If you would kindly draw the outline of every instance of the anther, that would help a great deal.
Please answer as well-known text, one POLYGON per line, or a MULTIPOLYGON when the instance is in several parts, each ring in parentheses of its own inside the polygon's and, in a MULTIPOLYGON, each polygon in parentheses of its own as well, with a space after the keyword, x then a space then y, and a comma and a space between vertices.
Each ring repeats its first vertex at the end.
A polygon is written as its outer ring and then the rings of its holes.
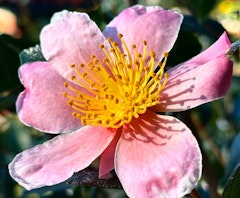
POLYGON ((121 81, 122 77, 121 75, 117 75, 117 76, 121 81))
POLYGON ((95 72, 99 72, 101 69, 100 67, 95 67, 95 72))
POLYGON ((123 35, 119 33, 118 36, 120 43, 115 42, 110 38, 106 38, 109 43, 106 47, 104 44, 99 45, 106 57, 100 60, 93 53, 90 57, 89 62, 85 62, 85 64, 79 64, 77 69, 73 63, 70 68, 73 68, 74 75, 69 78, 85 89, 86 91, 83 92, 72 86, 66 82, 64 82, 64 87, 68 87, 72 93, 72 94, 65 92, 62 95, 68 99, 67 104, 71 106, 76 112, 73 112, 72 115, 80 120, 83 125, 90 125, 94 126, 98 125, 116 128, 120 127, 124 124, 130 123, 133 117, 137 118, 141 114, 145 113, 147 108, 157 104, 160 99, 159 95, 167 82, 168 74, 163 72, 166 64, 168 53, 164 51, 162 61, 158 63, 155 60, 156 55, 154 51, 148 50, 147 41, 143 40, 140 44, 143 48, 140 52, 134 43, 130 48, 125 41, 123 35))
POLYGON ((110 100, 113 100, 114 99, 114 95, 110 95, 110 100))
POLYGON ((77 118, 77 114, 78 115, 76 112, 72 112, 72 116, 77 118))
POLYGON ((168 52, 164 52, 163 56, 164 54, 164 57, 168 57, 169 52, 168 54, 168 52))
POLYGON ((92 83, 91 86, 93 89, 94 87, 96 84, 97 83, 92 83))
POLYGON ((66 103, 70 106, 73 106, 73 102, 74 101, 70 100, 66 103))
POLYGON ((66 82, 64 82, 64 87, 68 88, 66 87, 68 87, 68 83, 66 82))
POLYGON ((148 67, 150 66, 146 67, 143 69, 147 72, 151 71, 150 70, 150 67, 148 67))
POLYGON ((123 35, 119 33, 118 36, 120 38, 124 37, 123 36, 123 35))
POLYGON ((149 55, 154 58, 155 58, 155 54, 156 55, 154 51, 150 51, 149 55))
POLYGON ((139 61, 135 60, 134 59, 134 64, 138 66, 139 65, 139 61))
POLYGON ((109 63, 110 62, 109 59, 105 58, 103 59, 103 63, 109 63))
POLYGON ((115 47, 119 46, 118 45, 118 43, 116 42, 112 42, 112 45, 115 47))
POLYGON ((88 62, 87 64, 90 69, 93 65, 93 63, 92 62, 88 62))
POLYGON ((76 76, 71 76, 71 80, 75 80, 76 78, 76 76))
POLYGON ((87 121, 86 123, 86 119, 81 119, 82 125, 86 125, 87 121))
POLYGON ((83 96, 79 93, 77 96, 78 98, 83 99, 83 96))

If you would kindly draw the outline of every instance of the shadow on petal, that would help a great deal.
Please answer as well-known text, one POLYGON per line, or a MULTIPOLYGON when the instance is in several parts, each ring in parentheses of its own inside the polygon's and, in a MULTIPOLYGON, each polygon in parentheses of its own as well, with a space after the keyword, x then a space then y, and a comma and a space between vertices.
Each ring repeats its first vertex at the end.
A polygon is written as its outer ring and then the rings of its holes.
POLYGON ((202 65, 195 62, 190 61, 182 64, 172 69, 168 72, 169 76, 166 86, 161 93, 161 99, 158 105, 151 108, 154 111, 166 112, 167 111, 181 111, 186 110, 211 101, 219 98, 225 95, 230 87, 232 75, 232 63, 225 55, 214 59, 202 65))
POLYGON ((165 145, 167 141, 169 141, 174 133, 177 133, 186 131, 186 128, 182 127, 183 128, 179 128, 179 123, 180 125, 181 121, 173 117, 163 116, 161 116, 151 111, 147 111, 146 113, 139 116, 139 118, 134 118, 130 124, 128 125, 124 125, 123 130, 123 138, 130 141, 137 140, 147 143, 151 143, 157 145, 165 145))
POLYGON ((115 170, 123 187, 123 188, 129 197, 138 197, 142 198, 149 197, 183 197, 183 195, 188 194, 195 186, 201 175, 201 153, 196 140, 186 125, 176 118, 165 115, 159 115, 149 110, 138 118, 132 121, 131 124, 123 127, 123 132, 116 149, 115 160, 115 170))

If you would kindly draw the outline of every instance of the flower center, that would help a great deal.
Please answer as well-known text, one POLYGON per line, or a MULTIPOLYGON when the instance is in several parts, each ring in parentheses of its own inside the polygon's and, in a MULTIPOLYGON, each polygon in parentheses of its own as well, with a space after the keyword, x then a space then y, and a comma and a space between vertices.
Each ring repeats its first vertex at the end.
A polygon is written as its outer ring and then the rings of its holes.
POLYGON ((119 47, 117 42, 112 41, 109 37, 108 41, 112 48, 108 51, 104 45, 100 45, 101 50, 105 53, 106 57, 101 63, 93 54, 91 57, 91 61, 86 64, 88 65, 81 64, 77 66, 72 64, 71 68, 75 70, 75 75, 70 78, 82 88, 78 90, 65 81, 64 86, 68 88, 71 92, 71 94, 65 92, 63 95, 69 99, 68 104, 72 107, 74 111, 72 115, 80 120, 83 125, 90 125, 95 126, 100 125, 106 127, 118 128, 125 124, 129 124, 133 118, 133 117, 138 118, 139 114, 143 114, 146 112, 147 108, 158 104, 160 100, 160 94, 167 82, 168 74, 163 72, 166 64, 168 53, 164 53, 164 57, 162 61, 157 64, 157 72, 155 69, 155 55, 154 51, 150 51, 147 55, 147 42, 143 40, 143 54, 139 53, 135 45, 132 46, 132 51, 135 53, 131 53, 124 40, 122 34, 117 35, 120 38, 124 51, 119 47))

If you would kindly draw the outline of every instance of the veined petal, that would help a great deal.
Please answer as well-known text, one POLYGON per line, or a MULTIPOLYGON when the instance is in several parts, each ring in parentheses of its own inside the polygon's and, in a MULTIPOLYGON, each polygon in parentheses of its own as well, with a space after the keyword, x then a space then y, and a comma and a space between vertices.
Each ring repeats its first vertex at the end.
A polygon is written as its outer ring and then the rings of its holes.
POLYGON ((21 66, 19 70, 19 77, 22 83, 25 87, 25 89, 19 96, 16 103, 16 107, 19 118, 24 124, 28 125, 45 132, 52 133, 56 133, 67 132, 75 130, 81 126, 80 121, 72 116, 73 109, 69 106, 67 104, 68 99, 64 98, 63 94, 66 90, 64 83, 65 79, 61 76, 53 69, 49 63, 45 62, 35 62, 21 66))
POLYGON ((156 59, 161 60, 164 52, 169 52, 173 46, 177 37, 183 17, 182 15, 172 10, 165 10, 162 8, 157 6, 151 7, 146 7, 139 5, 137 5, 132 7, 128 8, 123 11, 108 24, 103 32, 106 37, 109 37, 118 42, 119 42, 119 38, 117 36, 118 33, 122 33, 127 44, 130 50, 133 44, 136 44, 137 48, 139 52, 143 52, 143 41, 146 40, 148 45, 148 51, 153 50, 156 54, 156 59))
POLYGON ((115 130, 102 127, 92 127, 86 126, 74 132, 60 135, 48 141, 41 145, 36 146, 17 155, 9 165, 9 170, 10 174, 17 182, 28 190, 56 184, 62 182, 71 177, 73 173, 81 170, 90 165, 90 163, 98 157, 108 145, 114 137, 115 133, 115 130))
POLYGON ((129 197, 134 198, 176 197, 181 197, 191 192, 191 191, 195 186, 201 175, 201 153, 196 140, 189 129, 179 120, 173 117, 169 116, 158 115, 149 111, 145 114, 141 115, 139 119, 134 120, 130 125, 123 128, 122 136, 119 141, 116 149, 115 162, 115 170, 125 191, 129 197))
POLYGON ((212 46, 200 54, 185 62, 167 71, 169 75, 166 86, 161 93, 161 99, 159 104, 153 107, 154 111, 180 111, 192 108, 202 104, 219 98, 225 95, 230 87, 232 76, 233 63, 226 55, 230 48, 230 43, 225 33, 212 46))
POLYGON ((73 70, 69 67, 72 63, 77 65, 81 63, 86 64, 90 61, 90 56, 93 54, 101 61, 105 56, 101 49, 100 51, 99 45, 103 43, 107 49, 109 44, 104 36, 100 30, 94 22, 90 19, 88 15, 84 13, 74 12, 69 12, 65 10, 54 14, 51 20, 51 23, 45 27, 43 29, 40 36, 41 44, 42 51, 46 60, 51 62, 52 66, 64 77, 68 79, 73 74, 73 70))

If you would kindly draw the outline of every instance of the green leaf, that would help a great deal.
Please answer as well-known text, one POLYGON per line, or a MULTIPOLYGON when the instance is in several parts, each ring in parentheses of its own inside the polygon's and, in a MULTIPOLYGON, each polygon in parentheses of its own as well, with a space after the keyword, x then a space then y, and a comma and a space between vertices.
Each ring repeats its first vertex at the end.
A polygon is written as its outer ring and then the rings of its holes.
POLYGON ((230 179, 223 193, 222 198, 238 198, 240 194, 240 187, 239 189, 240 185, 240 165, 239 163, 234 173, 230 179))
POLYGON ((46 61, 42 53, 41 49, 39 45, 36 45, 36 46, 28 48, 29 49, 24 49, 19 55, 21 63, 22 64, 31 62, 40 61, 46 61))

